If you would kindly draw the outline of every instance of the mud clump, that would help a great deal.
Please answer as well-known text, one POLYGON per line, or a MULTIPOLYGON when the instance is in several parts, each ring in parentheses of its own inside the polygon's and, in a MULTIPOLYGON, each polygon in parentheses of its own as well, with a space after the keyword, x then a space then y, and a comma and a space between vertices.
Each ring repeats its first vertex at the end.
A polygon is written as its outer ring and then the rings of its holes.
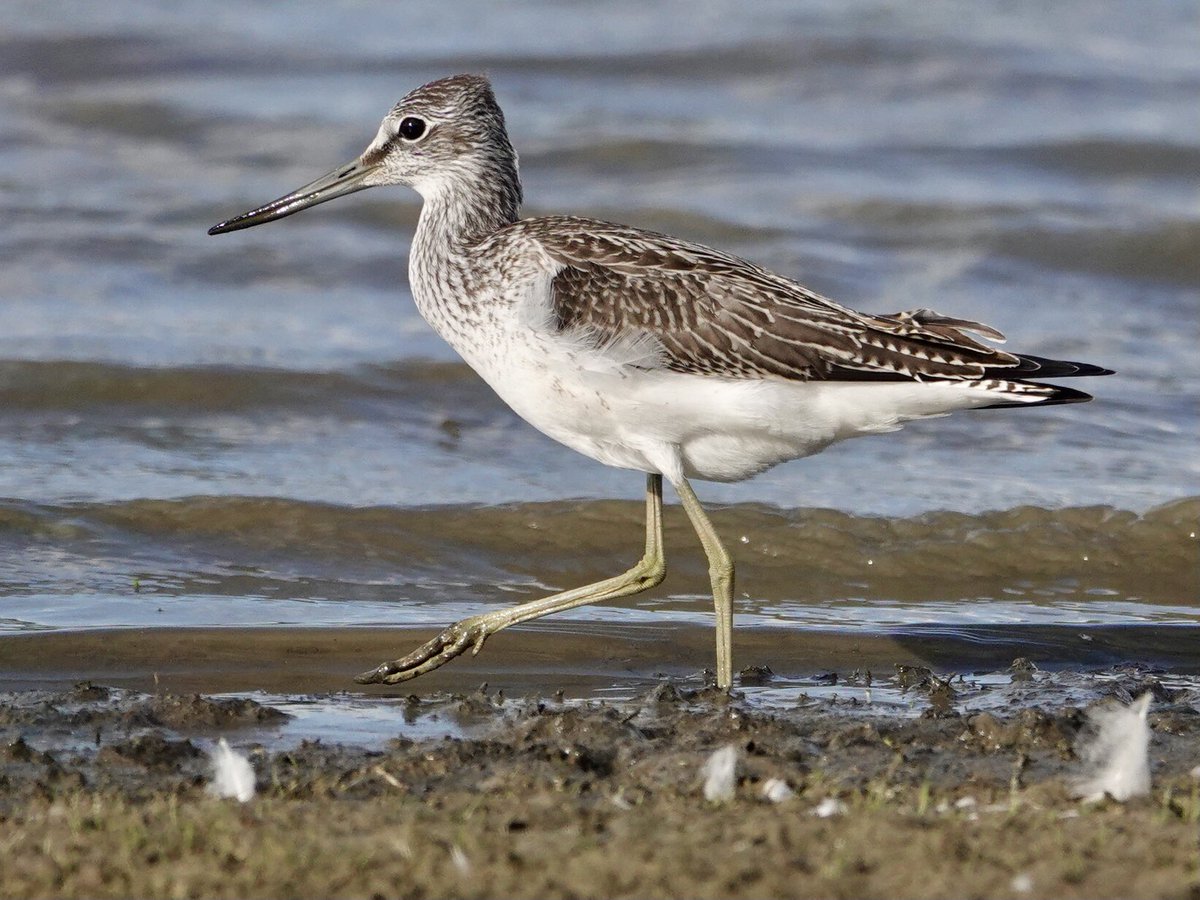
POLYGON ((248 698, 214 698, 195 694, 186 696, 167 694, 149 696, 135 692, 83 682, 66 692, 37 691, 0 693, 0 728, 39 728, 81 730, 133 729, 162 727, 177 730, 195 730, 228 729, 281 723, 289 718, 286 713, 248 698))
POLYGON ((1013 751, 1030 752, 1036 749, 1049 749, 1065 759, 1073 758, 1072 748, 1083 722, 1080 712, 1072 709, 1054 717, 1036 709, 1026 709, 1007 719, 1001 719, 990 713, 981 713, 968 719, 966 739, 985 751, 1013 751))
POLYGON ((203 756, 203 752, 187 739, 173 740, 158 732, 153 732, 127 740, 118 742, 102 748, 98 758, 102 762, 117 761, 135 764, 148 768, 175 770, 187 763, 203 756))
POLYGON ((165 695, 149 701, 137 714, 142 715, 147 714, 155 723, 177 730, 217 729, 224 730, 249 726, 278 724, 290 718, 286 713, 247 698, 210 698, 195 694, 188 696, 165 695))

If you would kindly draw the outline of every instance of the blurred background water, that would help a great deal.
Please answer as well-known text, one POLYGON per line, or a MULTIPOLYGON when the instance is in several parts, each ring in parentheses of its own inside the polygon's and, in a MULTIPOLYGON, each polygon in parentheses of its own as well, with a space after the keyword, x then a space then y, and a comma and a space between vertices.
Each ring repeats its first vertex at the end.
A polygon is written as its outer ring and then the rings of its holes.
MULTIPOLYGON (((434 623, 618 570, 638 552, 640 475, 601 467, 542 437, 507 410, 418 318, 407 291, 406 258, 419 200, 404 189, 370 191, 268 227, 214 240, 207 226, 286 192, 361 152, 391 104, 420 82, 464 70, 490 74, 520 154, 529 214, 572 211, 671 232, 740 253, 855 308, 881 312, 924 306, 998 326, 1018 351, 1098 362, 1120 374, 1077 385, 1098 395, 1092 404, 962 415, 844 444, 739 485, 699 485, 741 561, 742 621, 848 628, 923 622, 945 625, 1137 623, 1195 624, 1200 613, 1198 418, 1200 387, 1200 19, 1192 3, 1073 0, 1051 4, 853 2, 299 3, 8 2, 0 15, 0 630, 20 631, 114 625, 434 623)), ((603 621, 708 622, 703 563, 680 517, 667 550, 684 574, 648 598, 571 615, 603 621)))

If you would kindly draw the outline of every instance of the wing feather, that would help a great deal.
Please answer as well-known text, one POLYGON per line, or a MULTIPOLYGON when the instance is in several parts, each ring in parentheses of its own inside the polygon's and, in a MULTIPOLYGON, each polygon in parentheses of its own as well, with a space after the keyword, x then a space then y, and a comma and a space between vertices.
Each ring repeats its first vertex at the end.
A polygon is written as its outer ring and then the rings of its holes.
POLYGON ((945 316, 925 308, 885 315, 858 313, 750 262, 700 245, 630 227, 571 217, 524 219, 501 231, 495 238, 536 242, 555 269, 552 281, 552 328, 595 335, 599 342, 651 336, 663 348, 656 364, 678 371, 746 377, 774 376, 792 379, 924 378, 979 379, 995 370, 1020 369, 1022 358, 981 343, 966 332, 999 342, 1004 335, 983 323, 945 316))

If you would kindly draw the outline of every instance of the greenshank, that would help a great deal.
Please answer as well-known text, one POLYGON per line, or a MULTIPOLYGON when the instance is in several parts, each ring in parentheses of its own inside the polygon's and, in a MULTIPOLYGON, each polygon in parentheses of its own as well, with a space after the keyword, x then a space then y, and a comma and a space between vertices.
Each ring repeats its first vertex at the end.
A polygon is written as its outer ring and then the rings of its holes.
POLYGON ((671 482, 707 556, 716 616, 716 683, 722 690, 731 687, 733 562, 692 488, 689 479, 734 482, 854 436, 892 431, 907 421, 963 410, 1073 403, 1092 399, 1081 391, 1040 382, 1045 378, 1111 374, 1099 366, 1010 353, 981 341, 1003 342, 1003 335, 990 326, 921 308, 887 315, 859 313, 744 259, 695 243, 625 225, 570 216, 520 219, 522 196, 517 157, 488 79, 459 74, 418 87, 394 106, 361 156, 290 194, 210 228, 213 235, 259 225, 369 187, 406 184, 424 199, 408 262, 412 296, 421 315, 518 414, 543 433, 602 463, 646 473, 645 552, 632 569, 600 582, 458 621, 418 649, 356 677, 360 683, 398 683, 428 672, 469 650, 477 653, 491 635, 507 627, 582 605, 631 596, 659 584, 666 575, 662 536, 662 478, 671 482))

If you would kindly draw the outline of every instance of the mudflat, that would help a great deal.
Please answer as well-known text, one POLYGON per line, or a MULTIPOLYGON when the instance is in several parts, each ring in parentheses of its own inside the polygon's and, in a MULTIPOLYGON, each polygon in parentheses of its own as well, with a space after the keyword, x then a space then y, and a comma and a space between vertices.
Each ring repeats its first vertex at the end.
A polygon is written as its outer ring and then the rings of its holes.
POLYGON ((880 694, 903 689, 914 701, 906 708, 862 701, 863 672, 843 673, 841 694, 778 687, 767 669, 745 670, 732 697, 715 692, 701 677, 645 677, 637 693, 607 701, 533 692, 516 699, 488 686, 465 687, 469 666, 448 689, 418 690, 420 682, 376 699, 324 691, 303 695, 310 704, 380 703, 395 716, 392 736, 307 739, 285 726, 289 713, 264 699, 229 693, 230 677, 190 680, 187 689, 133 685, 113 669, 111 683, 53 684, 46 668, 41 685, 0 695, 0 894, 6 897, 226 896, 447 897, 1193 897, 1200 893, 1200 781, 1194 776, 1200 724, 1192 691, 1161 675, 1132 667, 1038 673, 1019 667, 1007 671, 1008 683, 1023 686, 988 708, 971 700, 968 678, 944 678, 923 667, 905 666, 873 679, 880 694), (1090 729, 1084 706, 1107 695, 1119 702, 1151 691, 1151 795, 1126 802, 1080 802, 1071 792, 1084 767, 1077 750, 1090 729), (255 770, 258 796, 246 803, 209 796, 210 748, 219 736, 247 755, 255 770), (731 798, 705 799, 703 766, 715 751, 730 746, 737 759, 731 798))

